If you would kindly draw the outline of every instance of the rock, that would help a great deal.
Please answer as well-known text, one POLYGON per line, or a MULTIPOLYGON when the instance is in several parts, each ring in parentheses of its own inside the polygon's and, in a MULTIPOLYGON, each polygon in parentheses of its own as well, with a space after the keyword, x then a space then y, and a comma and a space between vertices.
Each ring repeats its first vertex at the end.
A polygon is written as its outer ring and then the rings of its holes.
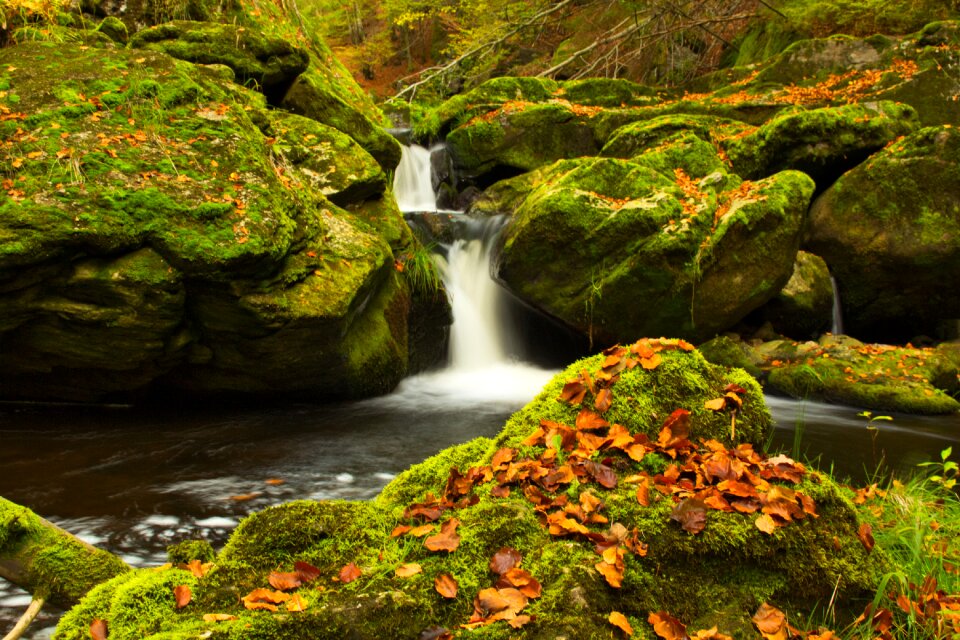
POLYGON ((240 83, 249 83, 259 88, 275 102, 283 95, 297 77, 307 69, 309 59, 307 51, 280 38, 271 37, 257 31, 225 24, 178 20, 142 30, 133 35, 130 42, 131 47, 159 51, 178 59, 201 64, 223 64, 233 69, 240 83))
POLYGON ((0 122, 0 136, 17 146, 11 161, 21 179, 0 204, 0 377, 4 398, 94 400, 135 397, 159 389, 200 394, 289 395, 318 399, 363 396, 388 392, 405 373, 409 356, 408 323, 412 292, 407 276, 396 271, 394 252, 414 246, 399 211, 376 196, 383 183, 375 163, 355 145, 322 126, 290 116, 267 116, 263 96, 225 80, 215 71, 148 50, 93 49, 75 45, 36 42, 0 50, 0 62, 7 71, 4 106, 14 115, 0 122), (339 198, 371 197, 348 212, 327 201, 302 169, 323 156, 305 135, 323 136, 361 160, 355 171, 372 177, 366 187, 354 186, 348 175, 337 175, 339 198), (273 150, 261 129, 281 127, 278 149, 273 150), (289 155, 290 159, 291 171, 279 171, 289 155), (20 123, 27 116, 32 124, 28 131, 20 123), (104 68, 124 71, 104 76, 104 68))
MULTIPOLYGON (((519 615, 534 614, 537 620, 489 621, 474 632, 478 637, 553 638, 598 638, 610 636, 609 611, 620 611, 650 638, 645 621, 651 611, 668 611, 696 629, 718 626, 718 632, 751 638, 757 602, 773 602, 793 612, 807 611, 831 596, 840 607, 874 587, 886 567, 882 552, 868 553, 857 539, 859 522, 851 502, 832 480, 782 457, 766 462, 746 444, 760 442, 771 425, 758 385, 744 373, 713 366, 675 341, 646 342, 663 348, 657 367, 624 369, 611 387, 612 403, 604 418, 621 426, 626 438, 658 439, 665 420, 678 408, 689 409, 689 440, 716 438, 694 458, 679 443, 676 461, 656 445, 632 458, 611 446, 595 462, 575 454, 576 440, 558 435, 547 444, 534 437, 544 420, 573 426, 581 410, 594 406, 590 391, 581 407, 557 400, 565 385, 584 371, 597 380, 606 355, 579 361, 554 378, 536 399, 512 417, 495 439, 481 438, 445 450, 396 477, 373 502, 299 501, 266 509, 243 520, 216 559, 216 568, 199 579, 179 570, 139 570, 98 587, 61 619, 56 636, 62 640, 87 638, 91 618, 106 619, 112 638, 159 638, 211 632, 260 637, 416 638, 427 628, 455 629, 471 620, 472 603, 497 596, 490 558, 506 546, 519 556, 519 568, 507 579, 524 581, 514 596, 519 615), (689 477, 685 461, 709 457, 729 469, 749 468, 768 489, 757 493, 793 511, 789 521, 768 534, 757 528, 758 513, 703 508, 703 531, 690 534, 673 518, 686 495, 674 495, 689 477), (306 562, 318 569, 321 578, 294 591, 307 605, 294 614, 246 610, 239 598, 267 585, 270 572, 293 570, 295 562, 306 562), (723 395, 729 384, 742 389, 735 433, 731 434, 729 410, 711 411, 703 403, 723 395), (172 585, 189 584, 194 609, 177 612, 173 605, 172 585), (442 600, 434 585, 442 574, 450 574, 458 588, 457 599, 442 600), (457 526, 447 551, 429 551, 432 538, 452 523, 457 526), (394 527, 425 521, 430 525, 426 544, 394 527), (331 579, 351 562, 361 570, 355 584, 331 579), (535 484, 526 474, 537 467, 556 474, 535 484), (200 621, 207 611, 237 616, 224 622, 200 621), (608 568, 595 546, 609 538, 608 568), (648 506, 638 502, 638 487, 648 487, 648 506), (502 480, 509 493, 490 494, 502 480), (545 526, 545 517, 571 528, 545 526), (414 568, 413 575, 397 574, 403 565, 414 568), (681 473, 680 484, 663 479, 681 473), (793 478, 771 475, 775 467, 793 478), (419 504, 426 517, 411 516, 419 504)), ((716 488, 711 499, 718 508, 726 500, 716 488)), ((701 477, 700 482, 713 486, 725 476, 701 477)), ((601 426, 589 431, 601 439, 608 428, 601 426)))
POLYGON ((885 149, 840 178, 812 206, 806 248, 825 259, 836 279, 842 302, 845 330, 855 336, 869 340, 907 340, 919 334, 935 335, 940 320, 960 317, 960 303, 950 283, 960 282, 960 180, 954 168, 960 160, 960 133, 951 127, 926 128, 885 149))
POLYGON ((804 79, 814 79, 822 80, 831 75, 842 74, 854 70, 874 69, 882 66, 887 52, 896 45, 894 40, 880 36, 864 39, 841 35, 826 38, 803 40, 793 44, 766 64, 756 77, 756 83, 774 83, 786 85, 804 79))
POLYGON ((685 132, 692 134, 704 141, 714 143, 718 146, 730 139, 750 133, 754 128, 740 121, 713 116, 682 114, 659 116, 629 124, 613 132, 599 155, 608 157, 631 158, 652 150, 668 139, 685 132))
POLYGON ((682 173, 666 175, 635 162, 604 158, 562 161, 540 172, 537 183, 517 209, 505 233, 498 276, 522 299, 604 344, 622 340, 633 333, 648 335, 678 334, 690 339, 704 340, 729 327, 776 294, 790 278, 805 212, 814 185, 805 175, 788 171, 757 183, 741 183, 737 177, 718 172, 696 182, 682 173))
POLYGON ((106 35, 112 40, 123 45, 127 44, 129 37, 129 33, 125 24, 118 18, 114 16, 108 16, 103 19, 97 27, 98 31, 106 35))
POLYGON ((806 339, 817 336, 830 329, 832 321, 833 293, 829 271, 825 262, 819 256, 803 251, 799 251, 790 280, 778 294, 751 316, 756 325, 769 321, 777 332, 798 339, 806 339))
MULTIPOLYGON (((811 342, 798 345, 791 351, 767 351, 779 362, 773 367, 770 358, 765 366, 769 368, 768 384, 770 388, 798 399, 816 400, 849 405, 860 409, 918 414, 948 414, 960 411, 960 403, 945 390, 930 383, 940 371, 948 369, 949 365, 939 360, 934 350, 852 342, 841 339, 819 343, 811 342)), ((956 378, 955 364, 952 372, 956 378)))
POLYGON ((737 335, 721 335, 701 344, 697 348, 706 360, 712 364, 743 369, 754 377, 760 377, 763 373, 759 366, 763 361, 750 346, 744 343, 737 335))
POLYGON ((824 189, 839 176, 891 142, 916 130, 920 126, 917 114, 913 107, 886 101, 874 103, 862 103, 808 110, 791 110, 775 117, 751 133, 731 139, 724 147, 733 165, 733 171, 747 179, 757 179, 787 169, 803 171, 814 178, 820 188, 824 189))
POLYGON ((358 144, 349 136, 331 127, 301 116, 279 111, 270 111, 269 116, 271 124, 264 133, 275 140, 272 146, 274 152, 280 154, 299 175, 300 181, 313 187, 335 204, 342 207, 382 196, 387 186, 386 176, 379 164, 358 144))

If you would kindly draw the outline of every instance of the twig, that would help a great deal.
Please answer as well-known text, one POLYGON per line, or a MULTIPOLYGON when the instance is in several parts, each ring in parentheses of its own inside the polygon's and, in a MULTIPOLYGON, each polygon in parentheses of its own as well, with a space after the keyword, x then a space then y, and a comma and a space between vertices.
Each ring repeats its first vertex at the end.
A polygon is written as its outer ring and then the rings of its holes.
POLYGON ((789 19, 788 16, 776 8, 774 7, 764 0, 758 0, 759 3, 786 19, 789 19))
POLYGON ((27 609, 10 632, 4 636, 3 640, 19 640, 23 635, 39 613, 46 600, 40 596, 35 596, 27 609))

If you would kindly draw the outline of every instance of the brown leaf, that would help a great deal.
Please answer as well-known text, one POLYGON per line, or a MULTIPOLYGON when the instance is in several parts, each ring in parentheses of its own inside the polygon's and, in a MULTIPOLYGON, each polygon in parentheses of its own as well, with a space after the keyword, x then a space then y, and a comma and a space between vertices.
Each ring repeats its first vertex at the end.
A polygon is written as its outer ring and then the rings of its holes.
POLYGON ((654 353, 648 358, 641 357, 640 362, 641 367, 646 370, 653 370, 657 368, 662 362, 662 358, 659 353, 654 353))
POLYGON ((626 617, 621 612, 614 611, 609 614, 608 621, 613 625, 617 627, 625 633, 629 637, 633 635, 633 629, 626 617))
POLYGON ((286 602, 285 609, 290 612, 295 612, 304 611, 308 607, 308 603, 304 600, 300 594, 293 594, 290 599, 286 602))
POLYGON ((600 413, 606 412, 610 407, 612 403, 612 391, 608 388, 602 388, 597 394, 595 398, 594 406, 600 413))
POLYGON ((362 575, 362 571, 355 563, 351 562, 341 568, 338 576, 341 583, 346 584, 353 582, 362 575))
POLYGON ((512 587, 516 588, 527 597, 533 599, 539 597, 542 592, 542 588, 539 582, 528 571, 518 568, 512 568, 503 574, 496 584, 498 588, 512 587))
POLYGON ((422 567, 417 563, 407 563, 397 568, 395 572, 396 577, 407 578, 420 573, 422 571, 422 567))
POLYGON ((269 573, 268 581, 271 586, 280 591, 287 591, 299 587, 301 584, 298 573, 294 572, 274 572, 269 573))
POLYGON ((294 562, 294 568, 301 583, 307 583, 312 581, 319 577, 321 572, 318 568, 306 562, 300 561, 294 562))
POLYGON ((611 489, 616 487, 617 483, 617 477, 614 471, 609 467, 600 463, 595 462, 591 460, 586 460, 583 464, 587 472, 597 483, 606 488, 611 489))
POLYGON ((501 468, 505 468, 513 459, 516 453, 516 450, 511 448, 502 448, 495 452, 491 461, 490 466, 493 471, 501 470, 501 468))
POLYGON ((581 404, 586 394, 587 387, 578 379, 566 383, 563 388, 559 399, 563 402, 573 405, 581 404))
POLYGON ((787 640, 788 636, 787 630, 786 617, 783 612, 764 601, 751 619, 765 640, 787 640))
POLYGON ((105 640, 108 636, 108 630, 107 621, 100 619, 94 619, 90 625, 90 635, 93 640, 105 640))
POLYGON ((683 409, 676 409, 666 420, 661 429, 658 439, 658 444, 662 447, 666 447, 677 440, 686 438, 689 434, 690 422, 690 411, 683 409))
POLYGON ((654 628, 656 634, 665 640, 685 640, 687 636, 686 631, 686 627, 677 619, 666 612, 662 611, 655 613, 651 612, 648 617, 648 621, 654 628))
POLYGON ((287 601, 290 597, 289 595, 279 591, 272 591, 262 588, 255 589, 241 599, 248 610, 264 609, 272 611, 277 611, 277 604, 287 601))
POLYGON ((178 585, 173 590, 175 598, 176 608, 181 609, 188 605, 192 598, 192 593, 188 585, 178 585))
POLYGON ((442 524, 440 533, 425 539, 424 546, 431 551, 443 551, 452 552, 456 550, 460 543, 460 536, 456 534, 456 529, 461 522, 455 518, 451 518, 442 524))
POLYGON ((611 564, 604 561, 595 564, 596 570, 603 575, 609 585, 615 588, 621 588, 622 582, 624 575, 624 568, 622 562, 611 564))
POLYGON ((705 526, 706 513, 707 507, 703 501, 695 498, 689 498, 682 501, 674 507, 671 513, 670 518, 680 523, 682 528, 689 533, 696 534, 702 531, 705 526))
POLYGON ((531 621, 533 619, 532 616, 524 614, 525 615, 518 615, 512 619, 507 621, 510 627, 517 629, 520 628, 531 621))
POLYGON ((502 575, 520 564, 522 560, 521 554, 515 549, 508 547, 503 547, 491 557, 489 564, 490 570, 498 575, 502 575))
POLYGON ((872 526, 863 522, 859 527, 857 535, 859 539, 868 553, 873 549, 875 542, 872 533, 872 526))
POLYGON ((645 478, 638 486, 636 494, 637 500, 640 505, 646 507, 650 505, 649 488, 649 480, 645 478))
POLYGON ((704 408, 709 410, 716 411, 721 411, 726 405, 727 400, 726 397, 721 397, 706 401, 704 404, 704 408))
POLYGON ((586 431, 595 430, 608 427, 609 423, 599 415, 587 408, 581 409, 576 418, 575 425, 576 429, 586 431))
POLYGON ((412 530, 413 526, 401 524, 396 526, 391 533, 391 537, 398 537, 407 533, 412 530))
POLYGON ((458 590, 458 584, 455 578, 449 573, 441 573, 436 576, 434 583, 436 591, 445 598, 452 599, 456 598, 458 590))
POLYGON ((219 622, 223 621, 238 620, 237 616, 229 614, 221 613, 211 613, 207 614, 204 614, 202 618, 204 622, 210 623, 211 622, 219 622))

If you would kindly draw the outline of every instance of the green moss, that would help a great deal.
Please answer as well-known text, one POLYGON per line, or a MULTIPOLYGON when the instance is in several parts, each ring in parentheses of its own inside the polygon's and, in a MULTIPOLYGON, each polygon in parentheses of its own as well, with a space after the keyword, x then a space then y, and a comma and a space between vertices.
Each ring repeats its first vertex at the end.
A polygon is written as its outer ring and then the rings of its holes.
POLYGON ((167 556, 170 562, 174 564, 185 564, 197 559, 202 562, 210 562, 215 559, 216 554, 213 548, 208 541, 202 540, 187 540, 167 547, 167 556))

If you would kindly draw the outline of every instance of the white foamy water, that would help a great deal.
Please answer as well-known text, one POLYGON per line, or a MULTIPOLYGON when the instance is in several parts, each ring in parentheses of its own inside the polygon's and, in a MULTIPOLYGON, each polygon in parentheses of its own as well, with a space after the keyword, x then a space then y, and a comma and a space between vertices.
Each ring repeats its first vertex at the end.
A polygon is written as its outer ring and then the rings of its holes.
POLYGON ((432 185, 432 173, 431 156, 434 149, 428 149, 418 145, 404 146, 402 150, 401 160, 394 174, 394 194, 401 212, 437 212, 437 201, 432 185))

